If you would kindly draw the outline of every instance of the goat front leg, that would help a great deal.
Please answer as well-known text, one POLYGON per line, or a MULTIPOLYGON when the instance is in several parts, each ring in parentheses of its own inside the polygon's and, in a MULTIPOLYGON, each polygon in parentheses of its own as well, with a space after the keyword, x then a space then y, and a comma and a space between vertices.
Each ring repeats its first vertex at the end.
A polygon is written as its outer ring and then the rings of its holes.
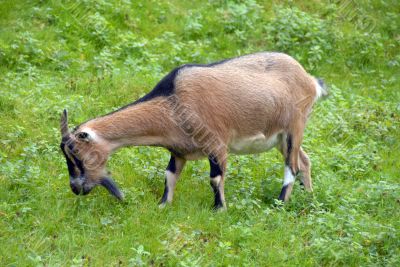
POLYGON ((171 203, 172 201, 176 183, 186 162, 186 160, 175 156, 173 155, 172 154, 168 165, 166 170, 165 187, 163 195, 161 200, 160 201, 160 207, 164 207, 167 203, 171 203))
POLYGON ((303 150, 301 147, 300 152, 300 162, 299 160, 300 165, 301 183, 302 183, 304 187, 308 192, 312 192, 313 191, 311 175, 311 163, 308 156, 307 155, 303 150))
POLYGON ((214 156, 209 156, 210 170, 210 183, 214 193, 214 209, 218 211, 221 211, 226 210, 226 206, 224 192, 224 178, 226 167, 226 157, 223 156, 218 158, 214 156))

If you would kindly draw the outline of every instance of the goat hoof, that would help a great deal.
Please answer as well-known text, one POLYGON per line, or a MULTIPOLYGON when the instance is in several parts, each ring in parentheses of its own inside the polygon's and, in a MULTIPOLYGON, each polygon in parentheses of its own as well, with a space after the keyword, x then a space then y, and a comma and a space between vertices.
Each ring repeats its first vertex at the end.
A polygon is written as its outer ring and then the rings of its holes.
POLYGON ((215 212, 219 212, 218 213, 227 211, 227 207, 225 206, 214 206, 213 209, 215 212))

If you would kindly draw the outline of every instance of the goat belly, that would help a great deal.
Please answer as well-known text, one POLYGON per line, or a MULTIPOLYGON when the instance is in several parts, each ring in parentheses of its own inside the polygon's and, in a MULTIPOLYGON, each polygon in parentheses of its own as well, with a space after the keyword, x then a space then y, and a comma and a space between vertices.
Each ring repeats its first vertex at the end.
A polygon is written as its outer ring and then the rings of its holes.
POLYGON ((269 150, 276 146, 278 142, 278 133, 268 137, 261 133, 252 136, 237 138, 235 138, 230 142, 228 147, 230 152, 236 154, 252 154, 264 152, 269 150))

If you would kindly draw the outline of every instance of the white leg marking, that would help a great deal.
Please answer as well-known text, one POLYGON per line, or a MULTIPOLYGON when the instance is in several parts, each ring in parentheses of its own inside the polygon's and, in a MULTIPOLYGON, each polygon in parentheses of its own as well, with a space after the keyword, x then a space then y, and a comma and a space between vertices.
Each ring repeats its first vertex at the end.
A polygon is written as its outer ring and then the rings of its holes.
POLYGON ((294 182, 295 180, 295 178, 289 166, 285 166, 284 173, 284 179, 283 186, 285 186, 289 184, 294 182))
POLYGON ((166 177, 168 190, 167 199, 168 202, 172 202, 174 192, 176 184, 177 176, 176 174, 168 170, 166 170, 166 177))
POLYGON ((221 179, 222 179, 221 175, 219 175, 210 179, 213 186, 217 187, 221 202, 222 202, 222 207, 219 208, 219 211, 223 211, 226 210, 226 206, 224 194, 224 188, 222 184, 221 183, 221 179))
POLYGON ((221 180, 221 176, 219 175, 210 179, 212 184, 217 187, 219 187, 220 182, 221 180))

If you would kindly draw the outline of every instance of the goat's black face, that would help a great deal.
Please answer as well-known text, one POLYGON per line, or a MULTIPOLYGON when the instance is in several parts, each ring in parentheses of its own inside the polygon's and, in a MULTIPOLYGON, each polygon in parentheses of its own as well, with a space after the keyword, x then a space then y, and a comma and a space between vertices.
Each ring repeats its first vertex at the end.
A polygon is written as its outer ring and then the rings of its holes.
POLYGON ((77 195, 87 195, 96 185, 100 185, 104 187, 113 195, 119 199, 123 199, 123 195, 119 190, 114 181, 109 177, 105 167, 107 161, 105 149, 102 145, 91 138, 90 134, 86 132, 71 133, 68 129, 67 114, 65 110, 61 118, 61 132, 62 138, 60 147, 65 157, 69 173, 71 190, 77 195))
POLYGON ((89 193, 97 183, 86 180, 84 162, 80 160, 74 152, 73 144, 71 140, 63 140, 60 147, 65 157, 68 169, 70 180, 70 186, 72 191, 77 195, 81 194, 85 195, 89 193))

